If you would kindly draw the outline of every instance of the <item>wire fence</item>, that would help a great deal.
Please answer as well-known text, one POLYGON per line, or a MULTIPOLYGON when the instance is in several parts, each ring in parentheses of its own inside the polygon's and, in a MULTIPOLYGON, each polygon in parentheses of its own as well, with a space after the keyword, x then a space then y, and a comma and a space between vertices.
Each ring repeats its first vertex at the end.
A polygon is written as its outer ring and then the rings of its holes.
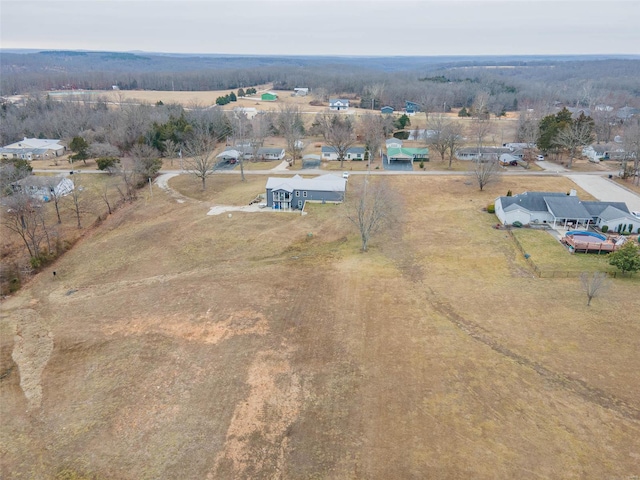
MULTIPOLYGON (((565 271, 542 269, 533 261, 520 242, 516 235, 514 235, 511 229, 507 229, 508 233, 513 240, 515 245, 523 255, 527 263, 531 268, 537 277, 542 278, 579 278, 583 272, 579 271, 565 271)), ((626 274, 616 271, 603 271, 608 277, 615 278, 619 277, 624 278, 629 278, 632 274, 626 274)))

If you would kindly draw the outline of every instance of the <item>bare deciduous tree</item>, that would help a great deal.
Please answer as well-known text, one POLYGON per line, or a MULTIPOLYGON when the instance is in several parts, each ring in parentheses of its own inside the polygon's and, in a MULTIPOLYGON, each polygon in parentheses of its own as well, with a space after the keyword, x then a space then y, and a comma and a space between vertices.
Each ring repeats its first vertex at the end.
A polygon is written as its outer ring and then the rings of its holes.
POLYGON ((323 137, 328 146, 332 147, 338 156, 340 163, 340 168, 343 168, 343 163, 348 150, 355 142, 353 126, 349 118, 327 112, 319 114, 315 117, 323 137))
POLYGON ((300 156, 304 146, 302 140, 304 133, 304 124, 300 110, 297 105, 285 105, 280 110, 278 114, 278 128, 285 139, 286 143, 286 151, 291 156, 293 165, 297 159, 300 156))
POLYGON ((363 252, 367 251, 371 237, 392 223, 398 213, 399 203, 392 191, 384 179, 373 179, 368 175, 364 180, 363 185, 359 188, 354 189, 351 200, 347 204, 348 211, 347 218, 355 225, 359 232, 361 240, 361 248, 363 252))
POLYGON ((445 137, 448 150, 449 157, 448 168, 451 169, 453 160, 457 151, 462 143, 463 139, 462 132, 462 126, 459 122, 455 121, 449 124, 447 128, 445 137))
POLYGON ((186 144, 185 149, 186 156, 185 163, 186 171, 200 179, 202 183, 202 190, 204 191, 206 187, 206 179, 213 174, 216 161, 214 153, 216 145, 216 140, 205 134, 200 134, 186 144))
POLYGON ((500 174, 500 169, 498 161, 495 158, 490 160, 476 160, 473 167, 472 174, 475 178, 481 192, 486 186, 499 180, 500 174))
POLYGON ((630 175, 635 179, 634 182, 636 185, 640 185, 640 120, 636 119, 633 119, 626 123, 624 132, 625 160, 623 163, 623 171, 625 175, 630 175), (629 159, 633 159, 633 167, 629 171, 628 163, 629 159))
POLYGON ((369 164, 376 154, 376 153, 380 151, 385 135, 385 119, 379 115, 367 113, 360 118, 357 128, 362 136, 365 146, 366 151, 368 152, 369 164))
POLYGON ((578 148, 588 144, 592 141, 591 125, 578 122, 573 122, 565 128, 559 131, 554 140, 554 143, 567 150, 569 154, 568 168, 571 168, 574 159, 578 148))
POLYGON ((240 165, 241 177, 241 181, 245 182, 244 168, 245 152, 247 147, 246 143, 251 125, 247 116, 242 110, 237 109, 232 112, 231 120, 232 124, 234 145, 238 147, 239 154, 238 161, 240 165))
POLYGON ((77 182, 76 183, 75 187, 68 196, 68 207, 75 217, 77 221, 77 228, 80 229, 82 228, 81 220, 83 215, 89 212, 87 208, 86 208, 84 192, 84 187, 77 182))
POLYGON ((425 136, 425 142, 429 148, 430 147, 439 153, 442 161, 445 162, 445 156, 449 146, 447 135, 447 130, 450 122, 446 118, 444 115, 432 115, 427 122, 427 129, 430 131, 425 136))
POLYGON ((587 296, 587 306, 589 306, 593 298, 603 293, 608 289, 609 285, 606 274, 602 272, 595 272, 591 273, 583 272, 580 276, 582 289, 587 296))
POLYGON ((7 210, 2 215, 2 224, 9 230, 17 233, 25 245, 31 258, 38 258, 41 253, 41 247, 43 242, 48 239, 49 235, 45 221, 43 212, 44 208, 41 202, 24 194, 18 193, 6 198, 6 204, 7 210))
POLYGON ((170 165, 173 166, 173 160, 178 157, 178 153, 180 150, 179 145, 171 139, 168 139, 163 142, 164 150, 164 156, 170 159, 170 165))

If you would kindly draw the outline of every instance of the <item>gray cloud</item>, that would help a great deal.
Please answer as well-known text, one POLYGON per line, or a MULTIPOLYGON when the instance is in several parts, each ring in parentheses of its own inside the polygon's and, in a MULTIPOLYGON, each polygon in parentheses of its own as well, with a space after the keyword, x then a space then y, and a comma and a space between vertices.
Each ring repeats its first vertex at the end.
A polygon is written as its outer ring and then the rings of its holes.
POLYGON ((135 50, 192 53, 350 55, 429 55, 564 54, 639 53, 640 35, 637 25, 640 15, 640 1, 467 0, 439 1, 321 1, 301 0, 288 2, 261 0, 225 2, 217 1, 142 1, 138 0, 114 1, 87 0, 79 1, 4 1, 2 2, 1 39, 3 48, 38 48, 130 51, 135 50))

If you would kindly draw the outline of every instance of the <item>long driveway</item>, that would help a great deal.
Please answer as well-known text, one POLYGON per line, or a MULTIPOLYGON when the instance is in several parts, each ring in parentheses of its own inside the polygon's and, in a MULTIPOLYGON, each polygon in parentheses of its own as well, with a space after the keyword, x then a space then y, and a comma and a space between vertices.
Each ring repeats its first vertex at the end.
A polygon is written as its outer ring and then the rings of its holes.
POLYGON ((580 187, 599 200, 606 201, 625 202, 630 211, 640 211, 640 196, 637 194, 619 185, 610 179, 601 176, 576 174, 566 176, 580 187))

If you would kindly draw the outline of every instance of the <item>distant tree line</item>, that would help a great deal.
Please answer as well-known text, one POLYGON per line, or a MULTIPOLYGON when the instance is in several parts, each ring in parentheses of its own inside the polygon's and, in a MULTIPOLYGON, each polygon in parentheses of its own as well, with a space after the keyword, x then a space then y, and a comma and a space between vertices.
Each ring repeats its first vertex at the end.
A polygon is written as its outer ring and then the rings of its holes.
POLYGON ((437 61, 425 58, 403 59, 278 58, 232 57, 227 58, 169 57, 96 53, 82 55, 78 52, 50 52, 30 55, 4 54, 0 70, 0 94, 7 95, 68 88, 96 90, 110 90, 114 85, 121 89, 198 91, 219 90, 243 90, 247 96, 251 86, 272 83, 275 89, 292 89, 298 86, 310 87, 314 95, 323 102, 336 95, 361 99, 360 108, 378 109, 385 104, 401 110, 407 100, 418 103, 425 112, 445 112, 453 108, 471 108, 479 94, 488 94, 487 110, 494 115, 561 102, 565 105, 592 108, 601 103, 617 106, 640 106, 640 59, 515 61, 502 65, 491 59, 481 65, 476 61, 437 61))

